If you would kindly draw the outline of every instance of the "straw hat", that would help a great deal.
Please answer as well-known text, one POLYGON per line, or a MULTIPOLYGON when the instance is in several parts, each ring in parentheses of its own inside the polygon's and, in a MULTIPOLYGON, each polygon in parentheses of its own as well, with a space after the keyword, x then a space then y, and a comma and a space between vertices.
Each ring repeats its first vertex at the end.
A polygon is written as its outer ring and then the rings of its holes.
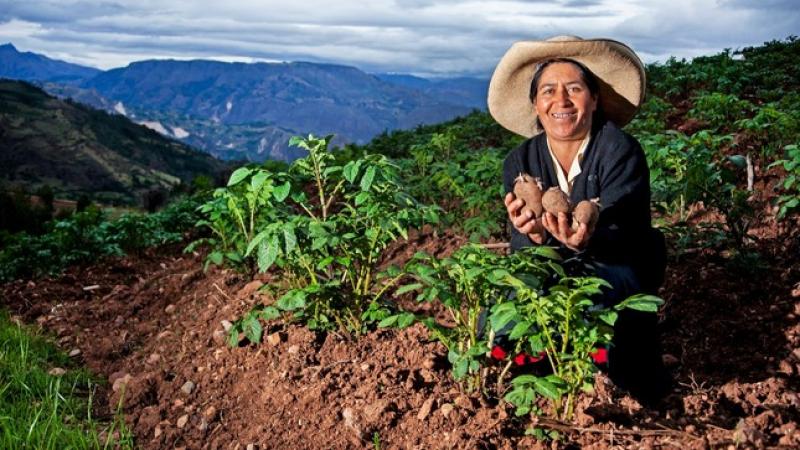
POLYGON ((499 124, 511 131, 530 138, 542 131, 536 124, 536 111, 529 98, 530 86, 538 63, 553 58, 568 58, 582 63, 597 77, 599 86, 599 101, 606 118, 621 126, 627 124, 633 117, 645 96, 645 75, 644 66, 633 50, 620 42, 608 39, 583 39, 573 36, 558 36, 542 41, 523 41, 514 43, 499 62, 490 81, 487 100, 489 112, 499 124))

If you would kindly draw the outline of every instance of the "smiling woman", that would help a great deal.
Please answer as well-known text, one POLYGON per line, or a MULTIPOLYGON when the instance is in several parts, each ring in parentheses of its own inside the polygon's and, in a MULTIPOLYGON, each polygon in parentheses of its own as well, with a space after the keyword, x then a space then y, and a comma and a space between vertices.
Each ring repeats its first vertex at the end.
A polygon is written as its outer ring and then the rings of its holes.
MULTIPOLYGON (((665 264, 664 236, 651 226, 649 175, 646 159, 639 143, 619 128, 631 120, 644 96, 645 76, 641 61, 630 48, 616 41, 562 36, 545 41, 527 41, 514 44, 497 66, 489 86, 488 103, 491 114, 505 128, 530 138, 508 154, 504 164, 505 204, 512 227, 511 250, 536 245, 555 246, 563 256, 565 269, 573 276, 591 275, 605 279, 610 285, 596 301, 610 307, 637 293, 655 293, 663 280, 665 264), (532 214, 522 198, 515 198, 514 187, 517 179, 534 179, 543 191, 564 191, 571 205, 593 206, 599 213, 597 220, 576 222, 565 212, 546 212, 539 217, 532 214)), ((662 368, 654 315, 624 309, 615 324, 615 338, 609 353, 609 373, 615 382, 643 399, 654 400, 664 392, 667 383, 662 368)))

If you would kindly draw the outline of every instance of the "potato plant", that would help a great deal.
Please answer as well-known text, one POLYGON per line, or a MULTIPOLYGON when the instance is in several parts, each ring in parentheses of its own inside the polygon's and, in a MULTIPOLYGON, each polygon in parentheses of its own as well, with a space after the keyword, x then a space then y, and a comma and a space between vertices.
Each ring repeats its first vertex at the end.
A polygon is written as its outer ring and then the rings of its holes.
POLYGON ((424 202, 438 204, 447 211, 443 219, 444 225, 469 234, 472 240, 497 234, 502 230, 503 216, 498 214, 495 205, 502 192, 502 181, 497 175, 502 172, 502 164, 504 152, 494 149, 475 150, 453 141, 452 134, 434 134, 429 143, 413 145, 410 150, 412 158, 398 161, 413 195, 424 202))
MULTIPOLYGON (((548 247, 537 247, 524 250, 507 257, 496 254, 477 245, 470 244, 461 248, 448 258, 440 259, 419 252, 406 266, 405 270, 413 281, 398 289, 396 296, 412 291, 419 291, 416 300, 428 302, 439 301, 447 309, 450 324, 439 324, 430 317, 419 318, 430 330, 433 336, 447 347, 454 378, 463 381, 468 389, 475 389, 480 383, 479 369, 485 354, 489 351, 488 342, 491 338, 492 330, 479 328, 479 320, 481 312, 491 307, 494 303, 508 294, 508 287, 504 280, 514 272, 532 286, 541 287, 551 275, 562 271, 555 261, 559 258, 557 253, 548 247)), ((412 318, 407 313, 388 317, 380 324, 386 326, 407 324, 412 318)))
POLYGON ((290 186, 288 181, 279 180, 283 174, 274 174, 267 169, 256 167, 243 167, 234 171, 225 187, 216 189, 213 193, 212 199, 200 206, 199 210, 203 218, 197 222, 196 226, 207 228, 212 232, 212 236, 194 242, 185 250, 190 251, 202 244, 210 245, 212 250, 206 258, 206 267, 211 264, 221 265, 225 262, 250 270, 254 269, 252 262, 245 261, 249 251, 249 246, 259 229, 273 223, 281 213, 280 209, 281 203, 289 194, 290 186))
MULTIPOLYGON (((200 224, 210 227, 215 236, 207 241, 214 247, 208 258, 213 263, 229 262, 244 268, 252 267, 263 272, 275 267, 283 273, 280 285, 273 286, 279 297, 274 306, 292 314, 313 329, 333 330, 356 334, 364 332, 369 324, 384 317, 389 312, 380 301, 383 295, 397 280, 397 276, 378 280, 377 268, 382 251, 393 241, 406 235, 408 227, 437 222, 437 209, 421 205, 407 194, 397 175, 397 167, 384 155, 367 155, 340 165, 328 150, 329 138, 309 138, 293 138, 291 143, 308 151, 308 156, 297 160, 284 172, 273 173, 263 168, 243 167, 233 173, 227 187, 215 192, 214 199, 202 207, 207 216, 200 224)), ((235 332, 248 332, 254 338, 260 337, 255 322, 265 318, 263 311, 245 318, 235 332)))
POLYGON ((773 162, 769 167, 780 167, 785 171, 785 175, 778 184, 781 194, 777 199, 777 203, 779 207, 778 218, 782 219, 791 214, 800 210, 800 147, 797 145, 787 145, 785 148, 785 158, 773 162))
MULTIPOLYGON (((602 287, 610 287, 606 281, 591 277, 563 277, 554 285, 544 288, 516 275, 509 274, 504 277, 504 283, 513 288, 515 295, 497 303, 491 310, 490 322, 492 329, 498 330, 514 324, 508 337, 514 344, 514 353, 523 352, 532 355, 545 354, 552 373, 545 375, 523 374, 512 379, 511 388, 504 398, 515 406, 517 416, 539 411, 535 407, 535 399, 540 396, 552 400, 555 417, 569 420, 573 412, 577 394, 581 391, 591 391, 593 387, 593 375, 597 369, 592 363, 591 354, 611 341, 618 310, 630 308, 642 311, 655 312, 662 301, 656 297, 648 295, 636 295, 611 308, 596 305, 593 300, 600 294, 602 287)), ((503 381, 501 376, 498 385, 503 381)))

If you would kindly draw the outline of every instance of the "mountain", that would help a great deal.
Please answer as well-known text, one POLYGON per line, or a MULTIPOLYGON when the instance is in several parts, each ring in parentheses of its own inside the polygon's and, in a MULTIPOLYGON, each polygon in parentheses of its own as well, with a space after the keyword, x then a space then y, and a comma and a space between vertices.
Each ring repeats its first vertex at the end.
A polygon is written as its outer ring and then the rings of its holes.
POLYGON ((0 180, 3 184, 20 186, 30 191, 42 185, 50 185, 58 196, 75 198, 84 193, 99 201, 120 204, 137 203, 147 191, 168 189, 181 182, 188 183, 197 175, 214 176, 224 168, 224 164, 210 156, 134 123, 122 115, 113 115, 71 102, 54 98, 36 86, 20 81, 0 80, 0 180))
POLYGON ((259 161, 270 159, 290 161, 304 154, 302 150, 287 146, 292 135, 314 134, 319 135, 335 134, 334 146, 350 142, 363 144, 382 132, 441 122, 467 114, 474 109, 485 109, 485 95, 488 81, 469 78, 427 80, 423 78, 393 74, 368 74, 354 67, 303 62, 246 64, 199 60, 190 61, 154 60, 135 62, 126 67, 104 71, 53 60, 40 55, 19 52, 10 44, 0 46, 0 77, 28 80, 60 98, 68 98, 108 112, 123 115, 168 137, 179 140, 220 158, 259 161))
POLYGON ((102 71, 98 69, 82 66, 48 58, 41 55, 29 52, 19 52, 11 43, 0 45, 0 78, 16 79, 30 81, 48 81, 69 84, 74 84, 94 76, 102 71))
POLYGON ((110 70, 82 83, 80 87, 95 91, 106 98, 119 103, 138 120, 156 122, 166 129, 180 128, 186 140, 218 156, 227 158, 244 157, 257 160, 268 158, 290 160, 299 156, 298 150, 287 148, 290 135, 312 133, 317 135, 336 134, 340 142, 364 143, 382 131, 438 122, 468 113, 472 107, 431 97, 423 92, 387 82, 353 67, 299 62, 289 63, 261 63, 249 64, 196 60, 192 61, 145 61, 133 63, 124 68, 110 70))
POLYGON ((443 102, 467 106, 473 108, 482 110, 486 108, 486 96, 488 89, 489 80, 469 77, 429 79, 406 74, 375 74, 379 79, 396 85, 418 90, 433 98, 443 102))

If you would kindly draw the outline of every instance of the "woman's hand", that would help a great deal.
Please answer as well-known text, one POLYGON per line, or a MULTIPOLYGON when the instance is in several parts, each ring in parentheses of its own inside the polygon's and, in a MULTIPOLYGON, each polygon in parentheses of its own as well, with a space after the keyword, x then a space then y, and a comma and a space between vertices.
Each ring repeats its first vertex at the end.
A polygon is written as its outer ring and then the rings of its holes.
POLYGON ((586 223, 581 223, 575 232, 568 223, 568 217, 566 213, 560 212, 557 217, 550 213, 544 213, 542 217, 542 222, 545 229, 566 246, 571 249, 577 251, 582 250, 588 243, 592 230, 588 230, 586 223))
POLYGON ((522 214, 522 208, 525 202, 521 199, 516 199, 514 194, 510 192, 504 197, 504 203, 506 207, 509 219, 517 231, 528 236, 535 244, 542 244, 545 239, 545 234, 543 225, 541 220, 534 219, 532 212, 528 211, 522 214))

